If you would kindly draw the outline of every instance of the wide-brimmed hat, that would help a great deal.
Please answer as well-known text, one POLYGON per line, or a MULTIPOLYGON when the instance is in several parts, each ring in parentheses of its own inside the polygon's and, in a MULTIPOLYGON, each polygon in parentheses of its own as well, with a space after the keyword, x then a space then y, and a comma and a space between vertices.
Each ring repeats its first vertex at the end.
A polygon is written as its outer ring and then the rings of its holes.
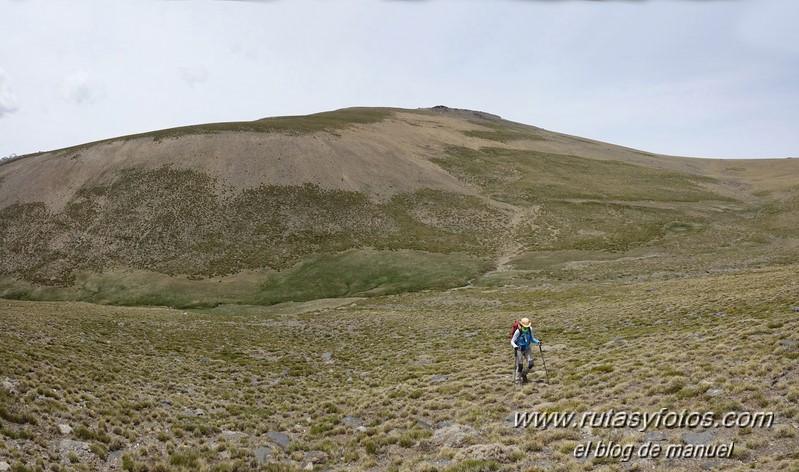
POLYGON ((524 317, 526 318, 522 318, 520 321, 521 326, 525 328, 529 328, 531 326, 531 322, 528 318, 524 317))

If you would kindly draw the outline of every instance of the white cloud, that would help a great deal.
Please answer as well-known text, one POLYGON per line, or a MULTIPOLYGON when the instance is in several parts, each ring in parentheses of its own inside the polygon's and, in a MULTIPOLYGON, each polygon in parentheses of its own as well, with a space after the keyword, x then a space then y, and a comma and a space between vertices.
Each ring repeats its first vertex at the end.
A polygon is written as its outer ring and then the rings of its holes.
POLYGON ((91 103, 97 102, 105 98, 106 96, 103 86, 93 81, 85 71, 77 71, 65 77, 62 89, 63 97, 68 101, 76 104, 91 103))
POLYGON ((204 83, 208 80, 209 74, 207 70, 203 67, 196 67, 192 68, 188 67, 180 67, 180 73, 181 77, 192 89, 195 85, 204 83))
POLYGON ((10 84, 10 78, 3 69, 0 69, 0 118, 18 110, 17 101, 10 84))

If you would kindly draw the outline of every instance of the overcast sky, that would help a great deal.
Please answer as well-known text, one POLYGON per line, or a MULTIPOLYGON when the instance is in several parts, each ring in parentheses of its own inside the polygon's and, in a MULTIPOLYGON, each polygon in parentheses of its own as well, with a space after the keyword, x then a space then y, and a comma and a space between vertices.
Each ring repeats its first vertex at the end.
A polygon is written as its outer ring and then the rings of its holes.
POLYGON ((534 0, 401 0, 143 1, 92 1, 0 0, 0 157, 54 149, 111 137, 191 124, 258 119, 269 116, 305 114, 352 106, 430 107, 437 104, 481 110, 540 127, 660 153, 705 157, 799 157, 799 0, 632 0, 626 1, 534 0))

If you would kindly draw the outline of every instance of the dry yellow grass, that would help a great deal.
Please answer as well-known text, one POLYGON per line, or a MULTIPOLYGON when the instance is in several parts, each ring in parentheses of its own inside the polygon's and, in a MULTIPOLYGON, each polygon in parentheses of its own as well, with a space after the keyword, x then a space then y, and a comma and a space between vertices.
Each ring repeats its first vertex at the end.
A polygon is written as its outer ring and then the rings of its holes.
MULTIPOLYGON (((3 412, 0 462, 65 470, 111 470, 124 465, 132 470, 275 470, 279 463, 289 471, 316 460, 316 467, 338 470, 604 470, 635 469, 700 470, 710 461, 722 469, 782 470, 796 466, 797 401, 799 316, 792 308, 799 300, 795 266, 641 283, 573 283, 546 287, 480 288, 388 296, 337 303, 256 307, 227 306, 205 311, 110 307, 76 303, 2 301, 0 319, 3 412), (507 419, 516 411, 657 411, 664 407, 674 411, 771 411, 776 415, 773 428, 712 428, 713 443, 735 442, 735 456, 725 460, 632 460, 627 466, 611 458, 580 462, 571 455, 575 445, 600 440, 641 445, 651 432, 625 428, 513 428, 507 419), (538 337, 545 340, 549 385, 539 357, 532 384, 520 387, 511 385, 511 354, 506 336, 511 320, 530 315, 538 337), (292 442, 283 450, 268 433, 285 433, 292 442), (85 443, 90 449, 65 447, 64 439, 85 443), (269 449, 269 462, 258 461, 256 451, 269 449), (60 423, 73 427, 69 435, 58 432, 60 423)), ((683 434, 700 430, 658 428, 667 443, 682 443, 683 434)))

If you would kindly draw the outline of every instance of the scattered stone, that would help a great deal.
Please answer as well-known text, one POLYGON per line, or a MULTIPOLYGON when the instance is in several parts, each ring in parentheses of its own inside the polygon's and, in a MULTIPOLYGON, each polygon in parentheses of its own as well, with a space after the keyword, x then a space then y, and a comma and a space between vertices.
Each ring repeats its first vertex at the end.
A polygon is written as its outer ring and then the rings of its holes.
POLYGON ((194 415, 199 416, 203 416, 206 414, 205 410, 201 409, 202 408, 198 408, 194 410, 193 411, 194 415))
POLYGON ((3 461, 1 462, 0 463, 0 472, 5 472, 9 470, 10 470, 10 466, 7 462, 3 461))
POLYGON ((708 395, 713 397, 721 395, 725 392, 724 391, 723 389, 710 389, 705 392, 708 395))
POLYGON ((477 331, 472 331, 474 332, 469 332, 462 335, 462 336, 467 338, 476 336, 480 333, 477 331))
POLYGON ((520 450, 515 446, 507 446, 500 444, 479 444, 470 446, 458 452, 454 457, 457 461, 468 459, 480 461, 494 461, 502 463, 507 463, 513 461, 513 454, 520 450))
POLYGON ((10 393, 15 395, 18 394, 18 390, 19 382, 6 377, 0 381, 0 387, 10 393))
POLYGON ((291 442, 290 437, 284 433, 280 432, 268 432, 267 437, 282 449, 287 449, 291 442))
POLYGON ((356 431, 363 433, 365 433, 369 430, 364 426, 360 426, 356 428, 356 431))
POLYGON ((363 425, 363 421, 361 418, 354 416, 346 416, 341 420, 344 425, 349 426, 357 427, 363 425))
POLYGON ((59 432, 63 435, 68 435, 72 433, 73 429, 72 427, 66 424, 59 424, 58 426, 59 432))
POLYGON ((504 422, 508 424, 509 426, 514 427, 515 427, 516 417, 516 413, 514 412, 505 417, 504 422))
POLYGON ((454 425, 454 422, 449 420, 446 420, 436 423, 435 428, 438 429, 449 427, 454 425))
POLYGON ((168 410, 172 408, 171 404, 169 402, 165 401, 161 401, 161 407, 168 410))
POLYGON ((464 446, 468 437, 476 435, 477 431, 473 428, 468 426, 457 424, 452 425, 436 430, 432 439, 432 443, 437 446, 444 447, 459 448, 464 446))
POLYGON ((211 361, 211 359, 207 357, 201 357, 200 359, 199 357, 199 362, 202 363, 210 363, 211 361))
POLYGON ((264 463, 270 461, 272 456, 272 448, 268 446, 261 446, 263 447, 256 448, 254 452, 256 459, 259 463, 264 463))
POLYGON ((322 357, 323 363, 327 364, 331 364, 335 362, 334 361, 332 358, 332 353, 330 352, 324 352, 322 355, 322 357))
POLYGON ((793 340, 780 340, 779 343, 783 346, 787 347, 791 347, 795 346, 799 344, 799 341, 793 340))
POLYGON ((450 376, 449 374, 446 374, 442 375, 435 375, 431 377, 430 381, 433 382, 442 382, 447 380, 451 377, 450 376))
POLYGON ((524 470, 532 469, 537 470, 553 470, 555 467, 555 463, 551 462, 547 460, 538 460, 534 462, 530 462, 522 463, 520 468, 524 470))
POLYGON ((221 434, 229 441, 236 442, 248 436, 246 435, 248 434, 241 432, 229 430, 222 430, 221 434))
POLYGON ((706 431, 694 433, 686 433, 682 434, 682 438, 685 443, 690 444, 706 445, 711 443, 715 439, 716 433, 712 430, 706 430, 706 431))
POLYGON ((651 442, 656 442, 667 441, 668 439, 667 435, 660 431, 653 431, 644 436, 644 443, 651 442))
POLYGON ((428 365, 433 363, 434 359, 432 356, 428 355, 419 355, 416 360, 410 361, 414 365, 428 365))
POLYGON ((451 460, 446 458, 441 458, 434 461, 423 461, 418 464, 419 470, 426 470, 430 468, 437 470, 441 468, 447 468, 453 465, 455 463, 451 460))
POLYGON ((417 419, 416 423, 421 427, 428 430, 432 430, 433 428, 433 426, 429 423, 423 420, 419 419, 417 419))
POLYGON ((718 467, 722 464, 715 462, 709 461, 702 464, 701 467, 704 470, 710 470, 718 467))
POLYGON ((793 310, 795 312, 799 312, 799 306, 791 306, 791 310, 793 310))
POLYGON ((592 441, 596 441, 600 440, 600 438, 594 435, 594 429, 591 427, 582 427, 580 430, 581 436, 581 438, 584 442, 585 440, 592 441))
MULTIPOLYGON (((774 386, 784 377, 788 374, 788 371, 783 371, 772 380, 771 385, 774 386)), ((794 426, 795 428, 799 428, 799 426, 794 426)))
POLYGON ((89 443, 65 439, 60 442, 60 449, 64 452, 72 452, 81 450, 88 451, 90 446, 89 443))
POLYGON ((108 454, 108 462, 114 462, 120 460, 123 454, 123 450, 116 450, 118 451, 113 451, 108 454))
POLYGON ((316 464, 324 462, 329 458, 328 454, 323 451, 311 451, 305 454, 303 458, 304 463, 316 464))

